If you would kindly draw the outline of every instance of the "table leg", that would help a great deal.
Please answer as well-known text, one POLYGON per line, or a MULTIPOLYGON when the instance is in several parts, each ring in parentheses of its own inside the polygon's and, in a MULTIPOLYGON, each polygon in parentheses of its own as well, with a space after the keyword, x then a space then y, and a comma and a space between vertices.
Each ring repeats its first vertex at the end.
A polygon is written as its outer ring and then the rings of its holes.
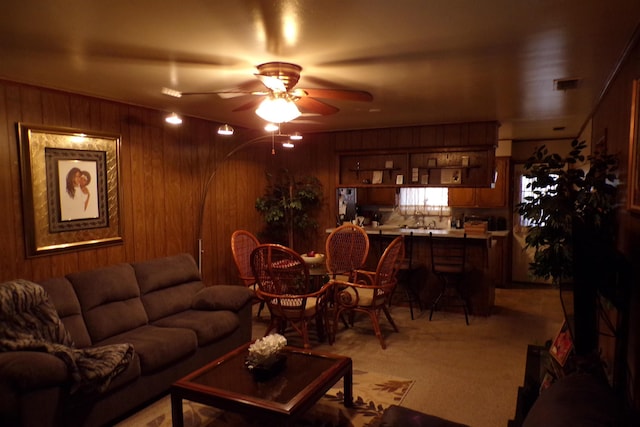
POLYGON ((171 396, 171 403, 172 425, 174 427, 183 427, 184 423, 183 414, 182 398, 178 397, 172 393, 171 396))
POLYGON ((344 407, 353 407, 353 385, 352 366, 350 366, 346 374, 345 372, 343 383, 344 383, 344 407))

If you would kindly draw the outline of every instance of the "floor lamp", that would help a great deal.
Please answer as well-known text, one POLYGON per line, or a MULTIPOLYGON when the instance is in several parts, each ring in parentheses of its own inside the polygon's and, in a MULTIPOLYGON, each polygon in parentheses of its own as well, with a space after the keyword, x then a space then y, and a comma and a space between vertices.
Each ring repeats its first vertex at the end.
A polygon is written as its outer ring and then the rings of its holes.
POLYGON ((276 134, 266 134, 254 138, 244 142, 236 147, 226 154, 224 158, 214 168, 203 188, 201 195, 200 210, 198 220, 197 240, 198 244, 198 268, 201 275, 202 273, 202 265, 203 243, 202 231, 207 198, 210 186, 214 179, 219 168, 234 155, 241 150, 252 144, 266 140, 271 139, 272 144, 271 153, 275 155, 275 148, 274 144, 276 136, 288 136, 290 135, 276 134))

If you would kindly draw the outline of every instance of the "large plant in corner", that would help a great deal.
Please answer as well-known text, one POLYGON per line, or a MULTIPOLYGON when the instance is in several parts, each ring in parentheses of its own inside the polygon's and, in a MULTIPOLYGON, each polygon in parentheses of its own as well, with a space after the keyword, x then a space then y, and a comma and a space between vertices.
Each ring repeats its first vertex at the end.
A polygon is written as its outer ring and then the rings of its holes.
POLYGON ((323 196, 322 185, 316 177, 312 176, 297 177, 292 173, 285 169, 276 174, 266 173, 267 185, 263 196, 256 199, 255 209, 263 216, 266 224, 263 237, 272 242, 287 243, 290 248, 294 248, 294 234, 304 238, 312 230, 317 228, 318 224, 314 217, 322 203, 323 196))
POLYGON ((618 155, 607 154, 605 147, 599 146, 587 157, 586 170, 577 166, 585 161, 583 151, 587 146, 584 141, 573 140, 568 155, 564 157, 556 153, 550 153, 544 145, 537 148, 525 164, 525 176, 531 179, 528 187, 532 194, 516 206, 518 213, 527 220, 529 226, 525 247, 534 249, 534 258, 529 267, 534 276, 552 280, 553 284, 571 283, 574 293, 574 305, 577 328, 579 316, 583 330, 575 332, 576 350, 590 351, 594 344, 595 324, 595 293, 605 280, 603 273, 610 267, 609 262, 615 258, 616 202, 616 172, 618 165, 618 155))

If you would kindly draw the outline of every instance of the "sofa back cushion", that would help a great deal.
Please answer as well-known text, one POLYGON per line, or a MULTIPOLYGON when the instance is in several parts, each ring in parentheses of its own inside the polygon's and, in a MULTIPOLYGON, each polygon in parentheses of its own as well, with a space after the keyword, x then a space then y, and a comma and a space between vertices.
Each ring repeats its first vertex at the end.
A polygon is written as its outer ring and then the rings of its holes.
POLYGON ((132 264, 141 292, 141 298, 150 322, 190 309, 195 294, 204 287, 194 258, 189 254, 185 253, 132 264))
POLYGON ((66 276, 73 286, 81 306, 88 332, 93 342, 98 342, 117 334, 130 330, 148 323, 148 319, 140 298, 140 292, 134 271, 130 264, 118 264, 111 266, 83 272, 73 273, 66 276))
POLYGON ((40 283, 40 284, 49 295, 51 301, 54 305, 59 316, 77 348, 89 347, 92 343, 83 318, 80 304, 71 283, 64 277, 52 278, 40 283))

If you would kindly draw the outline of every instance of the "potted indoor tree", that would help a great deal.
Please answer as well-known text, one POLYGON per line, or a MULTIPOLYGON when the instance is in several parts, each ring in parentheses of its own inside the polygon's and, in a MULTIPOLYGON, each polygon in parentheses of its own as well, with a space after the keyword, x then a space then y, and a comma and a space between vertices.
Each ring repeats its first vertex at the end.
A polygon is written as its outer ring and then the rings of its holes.
POLYGON ((262 197, 257 198, 255 205, 256 209, 264 218, 266 225, 263 235, 269 241, 287 244, 290 248, 294 248, 294 233, 304 237, 312 230, 316 229, 318 225, 314 215, 322 203, 323 196, 322 185, 316 177, 312 176, 297 177, 287 170, 282 170, 275 175, 270 173, 266 174, 268 184, 262 197))
POLYGON ((516 206, 518 213, 527 220, 529 228, 525 242, 527 248, 534 248, 534 257, 529 270, 537 277, 549 279, 562 290, 567 285, 573 289, 573 300, 575 321, 574 336, 577 353, 590 352, 595 345, 596 324, 595 303, 598 290, 607 282, 606 273, 616 255, 615 246, 616 173, 618 162, 617 155, 607 154, 603 147, 598 147, 586 158, 585 169, 577 166, 585 161, 585 157, 582 153, 587 146, 584 141, 573 140, 568 155, 564 157, 556 153, 550 153, 545 145, 538 147, 525 163, 525 176, 531 179, 529 187, 532 193, 516 206))

